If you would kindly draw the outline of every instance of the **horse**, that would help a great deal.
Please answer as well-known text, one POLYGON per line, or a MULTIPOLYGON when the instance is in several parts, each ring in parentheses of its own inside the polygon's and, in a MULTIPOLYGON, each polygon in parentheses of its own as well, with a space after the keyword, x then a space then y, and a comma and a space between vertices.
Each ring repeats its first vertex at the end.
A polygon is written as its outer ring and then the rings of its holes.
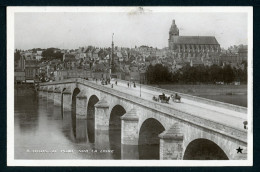
POLYGON ((159 101, 159 98, 155 96, 153 96, 153 100, 157 102, 159 101))

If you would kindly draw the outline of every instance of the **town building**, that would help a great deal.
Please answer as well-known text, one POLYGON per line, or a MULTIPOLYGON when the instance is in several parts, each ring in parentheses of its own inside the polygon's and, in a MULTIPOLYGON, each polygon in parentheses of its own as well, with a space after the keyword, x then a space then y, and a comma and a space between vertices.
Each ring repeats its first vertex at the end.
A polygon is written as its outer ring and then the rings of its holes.
POLYGON ((247 61, 248 57, 248 49, 247 45, 242 45, 238 50, 238 55, 240 60, 245 61, 247 61))
POLYGON ((25 63, 24 56, 20 56, 20 59, 17 61, 15 61, 15 65, 14 78, 15 83, 22 83, 26 81, 25 74, 25 63))
POLYGON ((38 76, 39 72, 38 60, 37 62, 37 60, 26 60, 25 63, 25 74, 26 82, 34 82, 34 79, 38 76))
MULTIPOLYGON (((178 27, 175 23, 175 19, 174 21, 173 19, 171 27, 169 31, 169 37, 168 41, 169 51, 171 51, 173 56, 173 58, 177 58, 186 59, 190 62, 190 59, 195 59, 195 58, 203 60, 204 58, 208 58, 217 57, 220 53, 220 45, 214 36, 180 36, 178 27)), ((219 61, 214 59, 215 63, 219 61)))

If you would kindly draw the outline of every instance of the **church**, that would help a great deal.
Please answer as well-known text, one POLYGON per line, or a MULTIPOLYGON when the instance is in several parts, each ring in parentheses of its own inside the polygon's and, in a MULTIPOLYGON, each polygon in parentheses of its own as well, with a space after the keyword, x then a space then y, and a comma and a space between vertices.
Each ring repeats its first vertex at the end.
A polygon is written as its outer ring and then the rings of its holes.
POLYGON ((219 64, 219 56, 221 49, 220 50, 220 45, 214 36, 179 36, 179 30, 176 24, 175 25, 175 20, 173 20, 169 32, 169 38, 168 40, 169 50, 174 58, 181 59, 185 61, 189 62, 192 60, 199 60, 203 62, 210 61, 214 64, 219 64))

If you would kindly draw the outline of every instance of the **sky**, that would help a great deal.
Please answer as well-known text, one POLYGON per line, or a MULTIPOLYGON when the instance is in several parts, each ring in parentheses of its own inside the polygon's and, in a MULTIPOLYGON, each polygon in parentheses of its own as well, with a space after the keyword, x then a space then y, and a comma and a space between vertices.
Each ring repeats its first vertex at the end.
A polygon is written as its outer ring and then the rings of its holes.
POLYGON ((92 45, 98 47, 107 47, 111 46, 112 36, 114 32, 114 46, 134 48, 136 46, 146 45, 159 48, 168 47, 169 31, 173 18, 179 30, 180 36, 215 36, 221 47, 226 48, 232 45, 248 44, 247 31, 247 13, 196 13, 157 12, 130 13, 118 12, 80 12, 76 13, 70 12, 17 12, 15 15, 14 25, 15 37, 15 49, 47 48, 52 47, 64 49, 74 49, 85 46, 92 45))

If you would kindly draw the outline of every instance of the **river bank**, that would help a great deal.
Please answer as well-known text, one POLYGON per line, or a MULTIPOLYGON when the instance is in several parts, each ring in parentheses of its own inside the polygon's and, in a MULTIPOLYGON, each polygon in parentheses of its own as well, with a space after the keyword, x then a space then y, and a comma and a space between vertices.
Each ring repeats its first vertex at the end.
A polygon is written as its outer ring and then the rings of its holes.
POLYGON ((200 97, 222 102, 236 105, 240 106, 247 107, 247 85, 212 85, 214 84, 208 85, 181 85, 165 84, 161 84, 159 85, 150 85, 152 86, 160 88, 174 91, 182 93, 200 97))
POLYGON ((165 84, 162 84, 158 85, 150 85, 152 86, 160 88, 174 91, 186 94, 194 95, 194 96, 213 95, 247 95, 247 85, 205 85, 183 85, 165 84))

